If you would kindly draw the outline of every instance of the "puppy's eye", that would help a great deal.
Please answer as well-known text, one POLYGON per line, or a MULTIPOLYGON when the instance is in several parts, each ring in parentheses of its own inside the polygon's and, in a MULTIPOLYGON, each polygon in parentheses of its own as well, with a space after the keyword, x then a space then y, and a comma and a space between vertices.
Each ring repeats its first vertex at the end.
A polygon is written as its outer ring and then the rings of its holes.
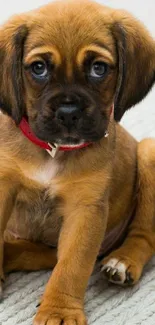
POLYGON ((106 63, 102 62, 97 61, 99 62, 94 62, 91 67, 90 72, 90 77, 97 78, 103 78, 107 71, 107 67, 108 68, 106 63))
POLYGON ((48 72, 47 68, 46 63, 45 63, 41 61, 35 61, 37 62, 33 62, 31 65, 31 69, 32 73, 35 78, 46 78, 48 74, 48 72))

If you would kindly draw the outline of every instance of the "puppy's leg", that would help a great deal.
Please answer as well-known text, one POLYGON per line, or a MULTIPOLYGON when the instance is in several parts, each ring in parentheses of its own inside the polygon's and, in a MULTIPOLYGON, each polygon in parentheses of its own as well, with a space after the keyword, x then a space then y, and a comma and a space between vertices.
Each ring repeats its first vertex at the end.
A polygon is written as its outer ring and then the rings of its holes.
POLYGON ((50 248, 45 245, 38 243, 34 243, 24 240, 15 240, 8 242, 4 242, 4 264, 3 262, 4 273, 7 273, 13 271, 34 271, 42 269, 51 269, 56 265, 57 261, 57 250, 54 248, 50 248))
MULTIPOLYGON (((83 309, 83 305, 84 295, 89 277, 91 274, 103 237, 106 225, 106 222, 108 211, 107 205, 101 207, 90 203, 86 205, 81 205, 82 198, 80 198, 74 205, 70 202, 65 211, 65 214, 63 226, 60 236, 58 254, 58 262, 48 283, 43 298, 43 300, 34 321, 34 325, 43 325, 47 324, 52 325, 59 325, 63 323, 65 325, 82 325, 86 324, 86 320, 83 309)), ((75 198, 77 195, 74 189, 75 198)), ((81 188, 78 192, 80 196, 81 188)))
POLYGON ((4 240, 3 235, 4 237, 4 231, 6 227, 6 225, 12 212, 16 196, 16 184, 13 185, 12 181, 10 180, 1 180, 0 187, 0 280, 2 281, 4 280, 3 265, 3 256, 4 244, 4 240))
POLYGON ((121 247, 113 252, 107 257, 103 259, 102 264, 103 265, 102 269, 107 278, 112 282, 120 284, 126 284, 130 285, 136 283, 139 279, 146 264, 155 252, 155 140, 147 139, 138 144, 138 172, 139 190, 137 200, 137 207, 135 216, 133 221, 129 228, 129 231, 126 239, 121 247))

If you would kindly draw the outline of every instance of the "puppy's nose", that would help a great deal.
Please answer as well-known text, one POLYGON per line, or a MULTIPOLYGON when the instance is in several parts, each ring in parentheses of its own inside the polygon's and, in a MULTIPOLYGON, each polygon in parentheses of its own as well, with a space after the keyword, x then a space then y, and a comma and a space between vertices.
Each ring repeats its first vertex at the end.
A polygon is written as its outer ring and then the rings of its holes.
POLYGON ((67 103, 63 104, 59 107, 56 112, 56 118, 61 121, 62 124, 69 127, 76 124, 76 123, 79 119, 81 115, 81 113, 80 108, 73 104, 67 103))

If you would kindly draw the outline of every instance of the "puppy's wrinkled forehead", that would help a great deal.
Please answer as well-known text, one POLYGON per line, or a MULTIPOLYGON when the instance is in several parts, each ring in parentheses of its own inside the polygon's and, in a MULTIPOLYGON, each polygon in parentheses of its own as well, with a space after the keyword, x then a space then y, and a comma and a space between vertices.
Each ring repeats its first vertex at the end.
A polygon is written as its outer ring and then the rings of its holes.
POLYGON ((35 59, 40 59, 40 55, 46 54, 51 55, 51 59, 53 63, 59 65, 66 62, 69 63, 76 61, 76 63, 80 65, 84 59, 85 55, 92 52, 96 53, 96 55, 103 57, 107 63, 114 63, 115 57, 114 53, 115 49, 113 38, 109 30, 110 22, 110 10, 105 7, 101 7, 97 4, 84 1, 76 3, 72 1, 67 2, 62 2, 52 3, 45 7, 47 8, 42 8, 33 18, 33 26, 26 42, 24 60, 29 64, 35 59), (103 11, 104 10, 105 18, 103 21, 103 11))

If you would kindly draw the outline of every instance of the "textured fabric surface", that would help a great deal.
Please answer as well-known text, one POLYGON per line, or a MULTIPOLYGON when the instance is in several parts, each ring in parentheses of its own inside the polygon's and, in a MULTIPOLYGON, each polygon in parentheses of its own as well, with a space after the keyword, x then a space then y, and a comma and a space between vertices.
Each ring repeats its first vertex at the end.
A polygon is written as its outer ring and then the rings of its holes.
MULTIPOLYGON (((85 301, 85 308, 88 316, 89 324, 100 325, 155 325, 155 258, 150 262, 146 267, 141 281, 134 288, 121 288, 113 285, 109 285, 102 277, 97 268, 90 280, 85 301)), ((4 287, 4 298, 0 305, 0 325, 32 325, 32 318, 35 313, 38 300, 43 292, 46 283, 51 273, 44 271, 45 272, 25 273, 15 273, 7 277, 4 287)), ((121 123, 139 140, 145 137, 155 137, 155 90, 153 90, 149 96, 141 104, 136 106, 133 110, 126 114, 121 123)), ((140 0, 132 0, 128 1, 124 0, 100 0, 100 2, 116 7, 125 8, 131 11, 138 17, 144 21, 155 37, 155 21, 154 19, 155 5, 155 0, 148 0, 144 3, 140 0)), ((6 0, 1 3, 0 17, 1 21, 5 20, 10 14, 23 11, 47 2, 44 0, 29 0, 25 1, 11 0, 6 0)))
MULTIPOLYGON (((131 288, 122 288, 108 283, 103 278, 99 271, 98 266, 96 269, 90 280, 85 299, 85 308, 88 319, 89 325, 151 325, 155 325, 155 257, 146 267, 142 278, 137 285, 131 288)), ((14 273, 8 277, 4 287, 4 299, 0 306, 0 325, 32 325, 32 319, 37 309, 36 306, 44 289, 51 272, 37 272, 33 273, 14 273)))

